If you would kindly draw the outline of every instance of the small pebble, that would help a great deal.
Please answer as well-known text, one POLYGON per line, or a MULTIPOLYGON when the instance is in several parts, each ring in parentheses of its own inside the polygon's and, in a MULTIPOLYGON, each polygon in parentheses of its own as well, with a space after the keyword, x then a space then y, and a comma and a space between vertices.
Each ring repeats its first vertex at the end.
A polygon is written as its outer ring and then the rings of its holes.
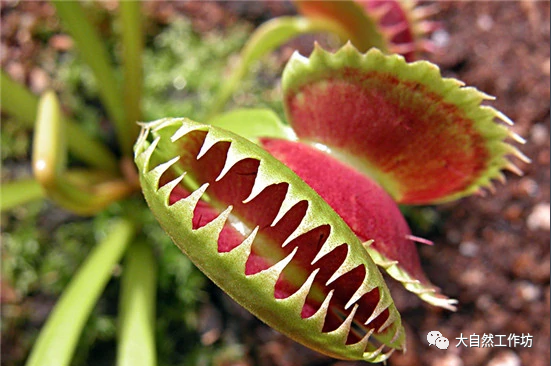
POLYGON ((437 48, 442 48, 446 47, 449 43, 450 39, 450 37, 449 33, 444 30, 440 29, 441 30, 437 30, 432 34, 431 39, 437 48))
POLYGON ((31 70, 30 75, 30 86, 32 91, 37 94, 42 94, 49 86, 51 82, 49 77, 47 73, 40 68, 36 67, 31 70))
POLYGON ((49 39, 49 45, 54 48, 60 51, 66 51, 72 48, 73 46, 73 41, 71 37, 67 35, 62 34, 58 34, 53 36, 49 39))
POLYGON ((521 366, 521 361, 518 355, 512 351, 505 351, 501 352, 488 363, 488 366, 521 366))
POLYGON ((468 269, 464 271, 465 272, 461 275, 460 282, 464 285, 469 287, 472 286, 479 286, 484 283, 484 282, 486 278, 485 274, 481 271, 477 269, 468 269))
POLYGON ((532 197, 536 196, 539 190, 539 186, 538 186, 537 182, 530 178, 526 177, 520 180, 518 184, 518 189, 520 194, 523 195, 527 195, 532 197))
POLYGON ((539 299, 541 295, 541 289, 537 286, 527 281, 523 281, 518 284, 518 292, 519 294, 523 299, 524 300, 528 302, 533 302, 539 299))
POLYGON ((538 124, 534 124, 530 130, 530 137, 531 141, 537 145, 543 145, 547 142, 549 141, 549 134, 545 125, 537 123, 538 124))
POLYGON ((466 241, 461 243, 459 247, 459 251, 463 256, 468 257, 474 257, 478 254, 479 248, 477 244, 473 242, 469 241, 466 241))
POLYGON ((537 204, 529 215, 527 219, 527 225, 530 230, 536 230, 540 229, 550 231, 551 222, 550 213, 551 207, 549 203, 541 203, 537 204))
POLYGON ((488 15, 487 14, 483 14, 477 18, 477 24, 480 29, 484 31, 488 31, 492 29, 494 22, 492 18, 488 15))

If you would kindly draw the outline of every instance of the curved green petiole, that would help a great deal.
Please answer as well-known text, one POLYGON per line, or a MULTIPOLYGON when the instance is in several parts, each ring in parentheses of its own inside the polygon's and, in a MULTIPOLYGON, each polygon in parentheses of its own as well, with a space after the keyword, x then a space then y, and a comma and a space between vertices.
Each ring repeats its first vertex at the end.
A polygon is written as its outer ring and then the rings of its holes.
POLYGON ((42 329, 27 361, 26 366, 64 366, 69 365, 78 341, 79 336, 90 314, 100 295, 112 274, 113 267, 118 263, 134 234, 135 230, 134 224, 130 221, 125 219, 121 219, 113 225, 111 230, 104 240, 94 248, 71 281, 59 300, 42 329))
POLYGON ((58 101, 54 92, 50 91, 44 94, 39 103, 33 145, 33 154, 32 158, 33 170, 36 179, 42 186, 47 196, 60 205, 79 214, 88 215, 99 211, 111 203, 128 195, 137 188, 118 177, 106 176, 104 172, 92 171, 75 171, 69 172, 65 171, 67 155, 66 151, 65 122, 61 115, 58 101))
POLYGON ((0 211, 5 211, 25 203, 40 199, 44 197, 44 192, 40 184, 34 179, 23 179, 16 181, 2 184, 0 187, 0 211))
MULTIPOLYGON (((101 142, 93 139, 81 129, 75 121, 63 117, 67 134, 72 137, 67 141, 67 145, 71 153, 80 160, 87 163, 96 168, 100 168, 115 174, 118 170, 117 160, 111 151, 106 148, 101 142)), ((0 73, 0 88, 2 92, 0 96, 1 109, 5 112, 15 117, 22 123, 29 128, 33 128, 36 118, 38 107, 38 97, 33 94, 22 85, 14 81, 2 70, 0 73)))
POLYGON ((69 33, 74 40, 81 56, 93 72, 99 89, 99 95, 106 109, 110 119, 114 123, 117 133, 117 137, 123 154, 130 155, 133 143, 136 136, 131 133, 134 126, 127 123, 121 90, 113 68, 106 48, 99 35, 88 20, 82 6, 76 1, 52 1, 58 15, 69 33))
POLYGON ((127 132, 124 133, 129 133, 131 138, 131 145, 135 140, 139 133, 139 127, 136 122, 141 121, 142 117, 141 102, 143 86, 142 54, 144 33, 142 30, 141 7, 141 2, 137 1, 121 1, 119 4, 119 14, 121 25, 122 56, 123 62, 123 74, 124 78, 123 93, 127 132))
POLYGON ((155 335, 154 326, 155 322, 156 278, 157 267, 151 247, 144 242, 138 241, 129 247, 124 264, 121 286, 121 298, 119 308, 119 330, 117 360, 117 366, 156 366, 155 335))
POLYGON ((347 40, 347 33, 338 23, 323 19, 314 19, 297 16, 292 17, 279 17, 266 22, 256 29, 241 52, 240 59, 236 67, 233 69, 231 74, 222 85, 218 93, 210 110, 210 115, 206 118, 209 120, 221 111, 237 87, 239 83, 247 73, 252 63, 264 55, 282 45, 294 37, 304 34, 318 32, 328 32, 333 33, 343 40, 347 40))

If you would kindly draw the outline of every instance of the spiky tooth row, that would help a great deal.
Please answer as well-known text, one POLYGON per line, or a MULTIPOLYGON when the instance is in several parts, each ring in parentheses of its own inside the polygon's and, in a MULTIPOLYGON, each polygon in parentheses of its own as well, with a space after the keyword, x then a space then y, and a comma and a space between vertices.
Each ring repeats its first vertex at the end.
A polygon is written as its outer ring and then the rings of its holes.
MULTIPOLYGON (((375 153, 366 145, 365 157, 354 157, 367 160, 365 164, 356 168, 380 180, 380 184, 401 203, 420 204, 447 202, 477 192, 482 188, 489 187, 494 179, 501 180, 501 170, 510 170, 518 175, 521 171, 508 158, 514 157, 526 163, 531 161, 515 147, 510 144, 510 140, 520 143, 525 141, 506 126, 512 124, 511 120, 501 112, 482 103, 495 98, 472 87, 466 87, 461 81, 451 78, 443 78, 438 67, 426 61, 420 61, 409 63, 399 55, 385 55, 378 50, 372 49, 362 54, 349 43, 335 53, 327 52, 317 45, 308 59, 296 53, 291 58, 284 72, 282 82, 286 103, 286 114, 291 125, 296 130, 299 140, 314 140, 331 148, 335 147, 330 136, 312 136, 308 135, 307 125, 315 118, 319 125, 321 116, 316 115, 308 120, 301 120, 302 113, 311 113, 311 103, 304 101, 306 91, 314 98, 324 93, 315 89, 315 85, 321 85, 324 81, 336 79, 347 85, 357 85, 347 78, 346 70, 353 70, 358 78, 363 76, 368 80, 375 82, 380 75, 393 79, 401 85, 418 85, 420 89, 415 89, 422 103, 432 106, 437 111, 444 108, 451 110, 458 118, 467 122, 465 131, 460 130, 457 137, 466 139, 471 144, 484 152, 468 159, 467 157, 471 150, 465 150, 465 157, 462 161, 473 164, 472 177, 460 175, 466 181, 455 183, 459 188, 434 198, 415 197, 415 185, 407 184, 392 171, 382 171, 370 157, 375 153), (414 196, 410 201, 406 195, 414 196), (469 140, 469 132, 473 137, 469 140)), ((393 86, 388 84, 388 98, 392 98, 393 86)), ((342 155, 347 158, 351 155, 345 148, 341 148, 342 155)), ((428 175, 441 174, 438 170, 424 173, 428 175)), ((438 151, 435 151, 434 162, 439 161, 438 151)), ((406 156, 405 161, 411 160, 415 158, 406 156)), ((407 179, 415 174, 403 175, 407 179)), ((408 171, 406 166, 402 166, 402 171, 408 171)), ((419 117, 420 122, 424 123, 423 118, 419 117)))
MULTIPOLYGON (((297 188, 298 183, 283 174, 281 166, 263 168, 266 158, 264 151, 249 151, 245 155, 235 146, 243 142, 238 138, 207 126, 195 124, 186 120, 156 121, 145 126, 135 147, 135 155, 146 199, 164 228, 178 246, 212 279, 238 301, 266 322, 295 339, 334 357, 352 359, 384 360, 385 354, 369 351, 367 345, 370 332, 357 344, 346 345, 347 338, 362 295, 377 287, 381 296, 375 310, 368 320, 373 320, 385 310, 390 312, 385 324, 378 328, 380 333, 392 324, 394 330, 386 340, 394 340, 389 344, 402 345, 403 337, 399 317, 380 275, 369 262, 354 255, 353 233, 347 234, 339 219, 327 214, 327 207, 320 211, 325 217, 321 219, 312 213, 320 204, 308 189, 297 188), (265 270, 251 275, 245 275, 246 262, 251 253, 252 245, 259 229, 258 225, 242 243, 228 252, 219 253, 217 241, 233 209, 231 204, 216 218, 204 226, 193 230, 192 221, 195 208, 201 198, 207 193, 208 183, 203 184, 188 196, 170 205, 170 196, 175 187, 181 184, 187 171, 183 168, 184 173, 167 183, 161 184, 161 179, 165 173, 182 164, 180 156, 170 157, 166 162, 150 168, 153 155, 162 141, 164 128, 175 130, 169 136, 172 143, 197 130, 207 132, 199 153, 201 157, 218 142, 226 141, 231 143, 223 170, 230 171, 226 166, 232 166, 244 158, 252 158, 260 161, 259 167, 254 186, 259 194, 270 185, 284 182, 290 186, 279 213, 292 209, 294 204, 305 200, 309 203, 307 213, 295 232, 305 233, 321 224, 329 224, 332 232, 320 249, 327 254, 344 242, 349 243, 347 258, 337 270, 342 276, 361 263, 366 267, 364 282, 348 302, 348 307, 353 306, 345 322, 335 331, 317 335, 328 341, 313 345, 302 338, 311 332, 307 324, 314 324, 321 334, 333 294, 331 290, 316 313, 308 318, 302 320, 301 311, 319 270, 313 270, 297 292, 285 299, 275 299, 273 292, 278 279, 297 253, 298 247, 282 260, 265 270), (279 321, 285 321, 283 329, 273 317, 279 312, 279 321), (147 139, 153 130, 156 137, 151 144, 147 139), (270 303, 259 309, 257 304, 268 299, 270 303), (258 299, 253 300, 248 297, 254 292, 258 299), (209 265, 216 263, 214 274, 209 265), (228 283, 228 278, 232 278, 232 282, 228 283), (180 122, 179 128, 174 127, 180 122)), ((217 181, 225 175, 221 173, 217 181)))
POLYGON ((390 260, 370 246, 365 247, 369 254, 376 264, 385 269, 385 270, 391 277, 400 282, 408 290, 418 295, 423 300, 435 306, 441 307, 452 311, 456 311, 457 300, 448 298, 438 293, 436 288, 426 286, 419 281, 412 277, 401 267, 397 261, 392 261, 390 260))
POLYGON ((431 16, 438 13, 438 6, 435 4, 418 7, 416 1, 397 1, 381 3, 377 6, 377 1, 366 1, 373 4, 368 11, 378 24, 382 34, 387 43, 390 52, 404 55, 407 59, 411 61, 417 58, 419 52, 433 52, 437 49, 433 42, 426 38, 434 31, 441 28, 441 25, 437 22, 426 20, 431 16), (393 12, 400 12, 403 18, 400 23, 394 24, 384 24, 384 17, 393 12), (394 38, 405 31, 409 32, 410 38, 407 43, 397 43, 394 38))

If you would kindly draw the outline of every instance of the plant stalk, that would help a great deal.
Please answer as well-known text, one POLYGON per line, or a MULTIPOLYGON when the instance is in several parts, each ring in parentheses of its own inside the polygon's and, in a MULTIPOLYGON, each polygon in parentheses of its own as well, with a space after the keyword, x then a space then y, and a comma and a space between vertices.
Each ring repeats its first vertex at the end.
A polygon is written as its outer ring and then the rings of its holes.
POLYGON ((2 184, 0 187, 0 211, 8 210, 20 205, 43 198, 45 195, 41 186, 35 179, 24 179, 16 181, 2 184))
POLYGON ((142 96, 143 86, 142 54, 143 50, 143 37, 141 13, 141 2, 137 1, 121 1, 119 4, 120 17, 122 28, 122 48, 124 87, 123 93, 124 97, 124 104, 128 130, 132 138, 132 142, 135 141, 139 133, 139 127, 136 123, 142 120, 141 100, 142 96))
POLYGON ((144 242, 138 241, 130 246, 124 264, 121 286, 121 299, 119 307, 119 330, 117 360, 117 366, 156 366, 155 333, 156 278, 157 268, 152 248, 144 242))
POLYGON ((124 155, 130 155, 135 136, 131 135, 131 127, 127 124, 122 96, 118 81, 110 60, 108 52, 101 38, 87 18, 84 10, 78 1, 52 1, 61 20, 74 41, 82 57, 91 69, 96 79, 99 91, 99 95, 117 132, 117 137, 122 151, 124 155))
POLYGON ((242 50, 238 64, 233 70, 229 78, 225 79, 219 91, 209 112, 207 119, 208 120, 221 112, 226 103, 248 71, 252 63, 264 55, 282 45, 290 39, 303 34, 318 32, 328 32, 333 33, 343 40, 347 39, 347 33, 338 23, 329 21, 324 19, 314 19, 298 16, 275 18, 263 24, 255 30, 242 50))
POLYGON ((69 365, 78 342, 79 337, 86 322, 108 281, 111 276, 113 268, 120 260, 135 232, 135 225, 127 219, 120 219, 113 224, 110 232, 102 242, 94 248, 71 281, 60 298, 42 329, 27 361, 26 366, 64 366, 69 365))
POLYGON ((47 196, 60 205, 81 215, 88 215, 96 213, 111 203, 124 197, 136 190, 131 184, 120 178, 103 175, 102 179, 88 179, 84 176, 101 178, 101 174, 77 172, 73 174, 66 172, 67 151, 65 140, 66 131, 64 121, 60 115, 59 103, 54 92, 50 91, 44 94, 38 105, 37 119, 33 143, 33 153, 32 158, 33 172, 36 179, 42 186, 47 196))

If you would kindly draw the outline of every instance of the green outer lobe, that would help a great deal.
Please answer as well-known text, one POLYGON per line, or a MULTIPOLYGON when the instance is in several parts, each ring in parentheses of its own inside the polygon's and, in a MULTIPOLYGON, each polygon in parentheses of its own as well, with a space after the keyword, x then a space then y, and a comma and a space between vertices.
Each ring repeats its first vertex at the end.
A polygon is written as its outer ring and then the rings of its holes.
POLYGON ((479 105, 489 97, 473 88, 462 88, 462 83, 454 79, 444 79, 435 65, 425 61, 407 64, 400 55, 385 56, 375 48, 362 55, 350 43, 333 55, 317 47, 308 59, 295 53, 282 75, 286 114, 299 139, 304 141, 322 143, 332 149, 334 156, 353 165, 359 170, 375 179, 400 203, 423 204, 449 201, 476 192, 482 187, 491 186, 491 180, 502 176, 501 170, 512 166, 504 155, 510 154, 523 157, 517 150, 502 140, 512 135, 507 128, 494 122, 495 117, 506 119, 501 113, 490 107, 479 105), (389 117, 378 120, 370 118, 362 120, 362 116, 381 116, 386 106, 389 117), (431 119, 424 118, 427 112, 442 117, 431 119), (371 101, 367 108, 361 102, 371 101), (403 118, 402 110, 407 112, 407 119, 403 118), (371 131, 384 131, 377 136, 371 131), (404 134, 404 128, 411 129, 404 134), (340 89, 342 94, 334 94, 340 89))
POLYGON ((112 274, 113 266, 119 261, 132 238, 135 230, 134 224, 126 219, 121 219, 115 222, 111 230, 102 242, 95 247, 66 288, 44 325, 27 361, 25 366, 62 366, 69 365, 79 337, 88 317, 112 274))
POLYGON ((382 311, 386 308, 390 311, 388 327, 376 338, 381 342, 398 349, 404 346, 404 335, 399 316, 380 273, 354 234, 336 213, 309 187, 285 166, 259 147, 232 133, 192 122, 186 119, 167 119, 146 124, 135 147, 135 160, 140 172, 140 178, 144 195, 151 209, 163 227, 182 251, 219 286, 238 302, 269 325, 301 343, 328 355, 343 359, 362 359, 376 361, 385 359, 386 355, 371 353, 363 354, 366 344, 344 345, 348 332, 345 326, 329 333, 322 333, 324 315, 322 310, 308 319, 302 319, 300 313, 309 288, 308 282, 293 295, 285 299, 274 299, 274 286, 289 257, 265 271, 249 276, 245 276, 245 266, 255 232, 238 247, 227 253, 218 253, 217 238, 229 213, 228 209, 216 219, 200 229, 192 230, 191 220, 196 202, 200 199, 204 186, 186 198, 168 207, 169 196, 178 179, 158 189, 160 176, 173 165, 177 166, 176 159, 156 167, 150 167, 149 162, 157 144, 161 146, 171 143, 170 139, 175 127, 182 127, 180 136, 195 130, 208 131, 207 139, 212 142, 223 141, 231 142, 227 160, 236 162, 244 158, 252 158, 261 161, 253 191, 258 193, 270 185, 284 182, 290 185, 283 207, 289 208, 299 201, 307 200, 309 205, 306 215, 298 228, 292 236, 299 235, 323 224, 329 224, 333 230, 321 250, 325 254, 343 243, 348 243, 348 256, 338 272, 345 273, 360 265, 366 266, 365 292, 378 287, 382 297, 375 312, 382 311), (151 128, 158 137, 151 145, 146 141, 151 128))

